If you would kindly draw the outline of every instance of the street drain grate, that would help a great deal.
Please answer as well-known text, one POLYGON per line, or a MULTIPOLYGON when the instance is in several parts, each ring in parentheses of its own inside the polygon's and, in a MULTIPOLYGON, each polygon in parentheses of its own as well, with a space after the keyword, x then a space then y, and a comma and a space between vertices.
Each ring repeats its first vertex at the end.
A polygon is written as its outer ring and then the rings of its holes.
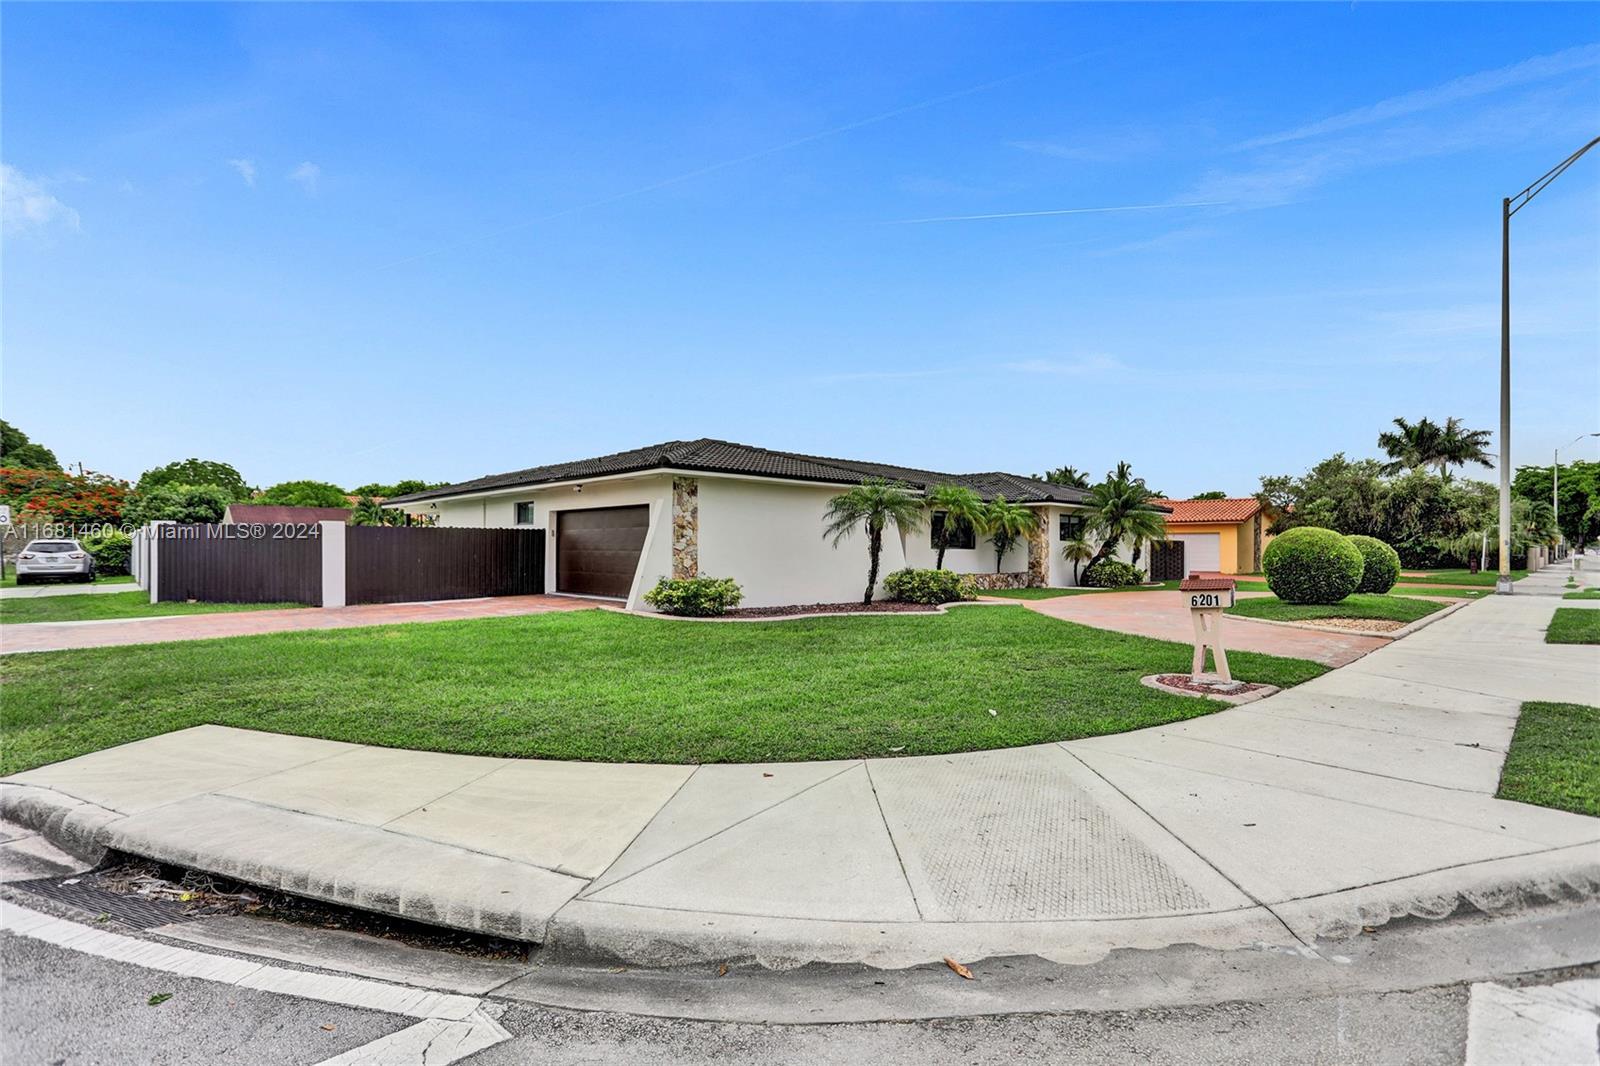
POLYGON ((58 877, 11 883, 8 887, 53 901, 96 916, 105 915, 125 926, 139 930, 145 930, 169 924, 193 921, 207 916, 203 914, 190 914, 182 903, 144 898, 136 895, 108 891, 83 882, 69 883, 58 877))

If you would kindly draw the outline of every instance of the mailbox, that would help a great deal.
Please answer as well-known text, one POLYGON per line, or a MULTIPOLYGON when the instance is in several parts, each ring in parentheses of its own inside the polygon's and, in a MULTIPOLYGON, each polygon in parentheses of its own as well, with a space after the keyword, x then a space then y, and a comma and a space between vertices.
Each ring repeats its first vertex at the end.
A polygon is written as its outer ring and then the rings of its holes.
POLYGON ((1198 677, 1204 673, 1206 650, 1210 648, 1218 676, 1225 682, 1232 680, 1222 638, 1224 610, 1234 604, 1236 584, 1233 579, 1224 577, 1203 577, 1191 571, 1190 576, 1179 583, 1180 591, 1186 596, 1194 625, 1195 639, 1191 676, 1198 677))

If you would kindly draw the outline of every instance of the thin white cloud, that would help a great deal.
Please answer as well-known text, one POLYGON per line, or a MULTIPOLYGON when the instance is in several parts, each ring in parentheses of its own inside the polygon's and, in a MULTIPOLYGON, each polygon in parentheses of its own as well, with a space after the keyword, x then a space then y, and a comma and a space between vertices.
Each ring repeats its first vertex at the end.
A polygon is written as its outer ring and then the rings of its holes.
POLYGON ((1143 127, 1129 126, 1118 128, 1078 132, 1068 137, 1048 140, 1016 140, 1006 142, 1007 146, 1033 154, 1083 163, 1112 163, 1153 154, 1162 147, 1164 140, 1155 130, 1143 127))
POLYGON ((1534 57, 1512 65, 1457 78, 1429 88, 1412 91, 1292 129, 1248 140, 1237 147, 1251 149, 1298 141, 1404 117, 1534 82, 1600 66, 1600 44, 1589 44, 1542 56, 1534 57))
POLYGON ((256 166, 253 160, 242 158, 228 159, 226 164, 236 171, 249 187, 254 188, 256 184, 256 166))
POLYGON ((1069 360, 1036 358, 1005 363, 1004 369, 1019 373, 1060 376, 1089 376, 1125 373, 1132 370, 1127 364, 1114 357, 1102 354, 1095 354, 1069 360))
POLYGON ((77 212, 50 193, 43 183, 26 175, 9 164, 0 164, 0 224, 9 234, 44 230, 57 224, 75 232, 80 228, 80 218, 77 212))
POLYGON ((318 191, 321 174, 321 167, 309 160, 298 165, 287 175, 288 179, 301 185, 308 194, 313 195, 318 191))
POLYGON ((901 225, 1056 216, 1084 214, 1151 211, 1219 206, 1226 206, 1226 200, 1206 201, 1059 209, 947 216, 891 220, 884 224, 901 225))

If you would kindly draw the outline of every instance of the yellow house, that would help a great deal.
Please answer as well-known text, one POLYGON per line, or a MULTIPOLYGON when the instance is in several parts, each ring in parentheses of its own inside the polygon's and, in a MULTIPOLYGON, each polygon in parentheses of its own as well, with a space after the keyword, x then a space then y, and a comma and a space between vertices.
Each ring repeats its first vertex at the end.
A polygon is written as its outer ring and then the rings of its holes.
POLYGON ((1260 572, 1262 551, 1270 538, 1260 502, 1253 497, 1178 501, 1168 500, 1153 501, 1172 510, 1166 518, 1169 542, 1183 545, 1182 572, 1235 574, 1260 572))

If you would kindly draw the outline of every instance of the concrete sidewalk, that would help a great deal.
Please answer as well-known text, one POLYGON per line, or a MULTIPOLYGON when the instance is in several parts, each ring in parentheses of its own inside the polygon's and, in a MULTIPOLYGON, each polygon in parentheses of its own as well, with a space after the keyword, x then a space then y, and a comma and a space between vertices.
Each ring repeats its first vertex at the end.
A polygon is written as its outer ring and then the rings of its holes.
POLYGON ((0 588, 0 599, 22 599, 43 598, 68 595, 99 594, 107 594, 141 591, 138 585, 132 582, 108 582, 104 580, 89 584, 61 583, 6 587, 0 588))
POLYGON ((70 622, 46 622, 0 625, 0 654, 159 643, 284 632, 513 616, 601 607, 598 601, 555 595, 532 595, 477 598, 401 604, 371 604, 332 608, 306 608, 208 613, 70 622))
POLYGON ((1174 725, 1081 741, 962 755, 821 763, 683 766, 557 763, 410 752, 202 726, 18 774, 0 786, 0 812, 85 855, 110 847, 363 908, 544 943, 553 953, 655 965, 753 957, 780 968, 813 960, 903 966, 949 956, 970 959, 1016 954, 1084 962, 1125 947, 1289 945, 1358 931, 1407 913, 1443 917, 1463 899, 1489 910, 1600 893, 1600 820, 1492 799, 1521 700, 1597 701, 1600 649, 1542 643, 1557 597, 1524 595, 1484 599, 1345 668, 1264 701, 1174 725))

